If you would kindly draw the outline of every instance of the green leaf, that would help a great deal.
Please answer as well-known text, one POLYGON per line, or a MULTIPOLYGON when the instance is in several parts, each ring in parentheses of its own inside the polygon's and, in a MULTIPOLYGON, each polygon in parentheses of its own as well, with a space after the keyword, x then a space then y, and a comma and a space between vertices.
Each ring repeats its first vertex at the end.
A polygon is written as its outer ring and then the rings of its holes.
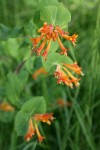
POLYGON ((19 35, 23 33, 24 27, 19 27, 9 28, 2 24, 0 24, 0 40, 7 40, 9 38, 15 38, 19 36, 19 35))
POLYGON ((43 22, 47 22, 48 24, 52 24, 56 26, 56 25, 61 26, 59 27, 63 29, 67 27, 68 23, 69 21, 70 23, 71 17, 70 12, 65 8, 62 6, 56 6, 50 5, 52 6, 47 6, 42 9, 41 8, 40 14, 40 18, 43 22))
POLYGON ((29 119, 29 116, 25 113, 21 111, 19 111, 16 116, 15 119, 15 129, 16 131, 18 136, 25 135, 27 131, 29 119))
POLYGON ((58 64, 61 65, 63 63, 72 64, 73 62, 68 56, 66 57, 65 55, 61 55, 57 53, 51 53, 50 55, 49 53, 47 60, 46 61, 43 59, 42 58, 43 65, 48 72, 50 71, 53 66, 58 64))
POLYGON ((35 56, 30 57, 26 62, 25 65, 26 70, 31 73, 32 73, 34 64, 35 58, 35 56))
POLYGON ((56 52, 59 47, 58 41, 54 41, 56 42, 51 42, 50 48, 49 51, 51 54, 53 52, 54 54, 55 50, 56 52))
MULTIPOLYGON (((34 34, 36 34, 36 30, 33 22, 33 19, 31 19, 28 23, 24 25, 24 36, 28 37, 26 36, 30 37, 33 37, 34 34)), ((29 38, 29 40, 30 40, 30 39, 29 38)))
POLYGON ((18 48, 18 41, 15 39, 10 38, 6 41, 8 42, 3 43, 5 44, 5 47, 7 47, 7 50, 10 56, 14 57, 16 60, 16 56, 17 58, 19 53, 18 48))
POLYGON ((41 0, 40 4, 40 8, 44 8, 43 7, 51 5, 56 6, 61 5, 62 4, 57 1, 59 0, 41 0))
POLYGON ((36 25, 37 28, 40 28, 43 24, 43 19, 42 21, 40 16, 42 16, 40 14, 42 9, 46 7, 47 6, 62 6, 63 8, 63 4, 59 3, 58 0, 37 0, 35 4, 36 6, 34 7, 35 11, 33 15, 33 21, 36 25), (39 7, 36 7, 37 5, 39 7))
POLYGON ((28 81, 29 74, 27 70, 23 69, 22 68, 18 74, 18 76, 21 82, 22 86, 25 86, 27 81, 28 81))
POLYGON ((37 97, 33 98, 25 103, 22 108, 21 110, 26 113, 30 116, 33 114, 38 113, 44 113, 46 110, 46 106, 45 101, 43 97, 37 97))
POLYGON ((28 124, 30 117, 31 117, 35 114, 40 113, 45 113, 46 111, 46 105, 45 101, 43 97, 36 97, 34 98, 33 98, 25 103, 22 107, 21 111, 18 112, 15 119, 15 130, 16 130, 18 135, 25 135, 25 134, 27 131, 28 124))
POLYGON ((41 20, 40 19, 40 10, 39 10, 35 11, 35 12, 33 16, 33 20, 34 24, 36 24, 37 29, 41 27, 42 25, 43 27, 43 24, 41 20))
POLYGON ((19 79, 16 74, 12 73, 10 73, 7 75, 8 81, 6 84, 6 93, 7 97, 9 100, 11 104, 18 106, 18 104, 20 103, 20 99, 19 98, 21 91, 22 93, 23 87, 20 80, 19 79))

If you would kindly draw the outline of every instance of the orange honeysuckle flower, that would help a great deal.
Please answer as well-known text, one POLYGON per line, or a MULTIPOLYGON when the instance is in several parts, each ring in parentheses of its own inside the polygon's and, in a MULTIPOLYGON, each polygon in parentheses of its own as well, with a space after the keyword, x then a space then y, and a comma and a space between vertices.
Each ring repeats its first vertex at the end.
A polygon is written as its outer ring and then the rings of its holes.
POLYGON ((44 39, 44 40, 40 46, 40 47, 36 49, 37 54, 40 55, 40 54, 42 50, 45 46, 47 39, 44 39))
POLYGON ((42 56, 44 56, 45 60, 48 54, 49 48, 50 50, 51 40, 49 40, 48 44, 45 50, 42 54, 42 56))
POLYGON ((58 65, 57 66, 56 70, 54 74, 57 79, 57 83, 62 83, 67 85, 71 87, 72 89, 73 87, 73 82, 77 88, 79 86, 79 82, 77 82, 81 79, 79 77, 78 79, 74 76, 73 75, 69 70, 69 69, 75 72, 76 74, 83 75, 82 69, 78 66, 76 62, 73 64, 62 64, 62 66, 58 65))
POLYGON ((41 143, 43 140, 44 139, 46 138, 42 136, 39 131, 38 127, 36 123, 34 123, 37 136, 38 136, 38 141, 41 143))
POLYGON ((6 102, 2 102, 0 105, 0 110, 7 111, 14 111, 15 108, 6 102))
POLYGON ((40 34, 40 36, 35 38, 31 38, 31 42, 32 41, 35 52, 39 55, 41 55, 46 59, 47 56, 49 52, 50 46, 52 41, 58 41, 60 47, 62 51, 61 54, 67 55, 67 50, 69 49, 65 48, 60 39, 60 37, 62 37, 67 40, 70 40, 74 45, 75 46, 76 39, 78 36, 77 34, 71 35, 73 36, 68 36, 68 32, 66 32, 59 28, 61 27, 57 26, 55 28, 52 24, 48 24, 45 22, 43 26, 44 27, 41 27, 38 31, 40 34), (42 43, 38 48, 38 44, 41 42, 42 43), (47 45, 46 49, 45 50, 44 50, 45 46, 47 45), (43 49, 44 51, 43 53, 43 49))
POLYGON ((79 36, 77 34, 71 35, 73 36, 68 36, 64 34, 62 37, 66 39, 71 41, 75 47, 76 43, 75 45, 76 42, 76 38, 79 36))
POLYGON ((35 81, 40 74, 44 74, 47 75, 47 74, 46 70, 42 67, 37 70, 35 72, 32 76, 35 81))
POLYGON ((62 50, 61 54, 63 54, 67 56, 67 50, 69 50, 65 48, 62 43, 59 37, 58 38, 58 42, 60 46, 60 47, 62 50))
POLYGON ((34 120, 46 123, 50 125, 52 123, 50 122, 54 120, 53 113, 50 114, 35 114, 33 118, 34 120))
POLYGON ((78 74, 84 75, 82 71, 82 68, 77 65, 77 62, 73 63, 75 64, 63 64, 63 65, 73 71, 78 74))
POLYGON ((36 134, 38 138, 38 140, 40 143, 44 140, 42 139, 45 139, 45 137, 43 137, 40 133, 37 123, 38 122, 44 122, 50 125, 52 123, 50 122, 54 120, 53 114, 52 113, 50 114, 35 114, 32 119, 31 117, 29 121, 28 131, 24 138, 25 138, 25 139, 27 142, 30 141, 30 140, 34 134, 36 134), (33 119, 33 123, 32 121, 33 119))
POLYGON ((26 135, 25 134, 25 139, 27 142, 30 141, 30 140, 35 133, 35 129, 32 122, 32 119, 30 119, 29 122, 28 131, 26 135))
POLYGON ((55 71, 54 75, 57 79, 57 83, 59 84, 60 83, 61 84, 62 83, 67 85, 71 87, 72 88, 73 87, 72 82, 62 69, 60 65, 57 65, 56 71, 55 71))
POLYGON ((35 46, 42 40, 43 36, 42 34, 40 37, 36 38, 31 38, 31 42, 32 41, 34 46, 35 46))

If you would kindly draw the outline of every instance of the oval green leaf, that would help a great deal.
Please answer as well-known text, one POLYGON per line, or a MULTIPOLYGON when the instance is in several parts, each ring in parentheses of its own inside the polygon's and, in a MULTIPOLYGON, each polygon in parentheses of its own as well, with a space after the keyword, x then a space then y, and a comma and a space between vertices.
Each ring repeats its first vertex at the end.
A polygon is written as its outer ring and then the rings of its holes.
POLYGON ((40 10, 40 18, 43 22, 47 22, 49 24, 53 24, 55 27, 56 25, 61 26, 59 27, 63 29, 66 28, 68 26, 68 22, 70 22, 71 18, 71 14, 70 13, 65 7, 61 6, 56 6, 50 5, 52 6, 47 6, 40 10))

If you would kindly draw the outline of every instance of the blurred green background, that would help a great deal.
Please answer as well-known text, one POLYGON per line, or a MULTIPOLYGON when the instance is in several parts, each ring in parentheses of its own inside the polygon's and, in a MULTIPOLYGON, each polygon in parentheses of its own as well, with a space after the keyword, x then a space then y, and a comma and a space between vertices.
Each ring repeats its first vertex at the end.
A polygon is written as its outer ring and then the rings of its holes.
MULTIPOLYGON (((43 144, 38 145, 36 141, 31 141, 30 143, 26 143, 20 138, 16 140, 16 150, 100 150, 100 0, 59 0, 70 12, 72 18, 68 28, 69 33, 71 34, 75 33, 79 35, 77 42, 77 46, 75 48, 71 45, 69 45, 70 49, 70 54, 73 59, 82 67, 84 74, 85 74, 80 83, 80 87, 72 90, 65 86, 56 85, 53 79, 43 79, 43 81, 39 80, 35 82, 30 78, 29 78, 27 86, 27 91, 28 95, 41 95, 43 94, 48 97, 49 101, 49 105, 55 104, 57 98, 61 97, 65 100, 69 100, 72 101, 72 107, 54 108, 55 109, 49 108, 48 111, 53 111, 56 118, 51 127, 46 126, 43 128, 43 132, 46 136, 47 140, 43 142, 43 144), (45 90, 40 90, 44 87, 45 90), (44 83, 46 80, 46 84, 44 83)), ((0 0, 0 62, 0 100, 6 97, 4 93, 6 78, 7 73, 14 70, 26 55, 26 49, 30 50, 31 46, 24 48, 20 49, 20 44, 23 42, 24 36, 30 37, 35 31, 29 32, 35 29, 29 23, 33 16, 34 10, 39 7, 39 0, 0 0), (9 38, 8 33, 11 32, 11 36, 13 37, 13 32, 15 33, 17 30, 19 34, 14 38, 9 38), (17 37, 20 33, 23 33, 22 38, 17 37), (27 27, 23 30, 23 27, 27 27)), ((13 121, 8 123, 6 119, 0 114, 0 150, 15 150, 10 148, 11 142, 12 137, 13 139, 12 131, 13 125, 13 121)), ((35 70, 33 67, 33 71, 35 70)))

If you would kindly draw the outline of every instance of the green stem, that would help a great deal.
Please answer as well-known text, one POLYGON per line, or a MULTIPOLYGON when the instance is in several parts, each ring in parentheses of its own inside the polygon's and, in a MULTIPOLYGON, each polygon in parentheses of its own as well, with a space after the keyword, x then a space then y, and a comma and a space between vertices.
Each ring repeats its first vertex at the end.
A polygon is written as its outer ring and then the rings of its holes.
POLYGON ((49 100, 48 102, 49 95, 48 97, 47 85, 45 79, 43 79, 42 84, 43 95, 46 101, 46 104, 48 104, 49 100))
POLYGON ((11 144, 9 150, 16 150, 17 137, 17 135, 14 129, 13 130, 11 137, 11 144))

